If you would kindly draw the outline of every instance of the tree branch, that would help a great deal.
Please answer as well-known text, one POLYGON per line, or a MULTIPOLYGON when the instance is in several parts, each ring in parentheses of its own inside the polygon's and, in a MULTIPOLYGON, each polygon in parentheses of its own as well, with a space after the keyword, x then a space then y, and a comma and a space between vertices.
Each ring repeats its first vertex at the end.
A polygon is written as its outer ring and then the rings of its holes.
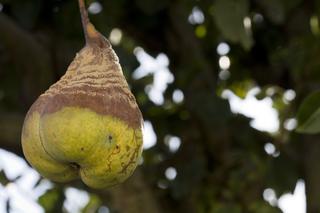
POLYGON ((14 113, 1 113, 0 116, 0 130, 1 134, 0 143, 0 148, 2 148, 9 151, 14 153, 20 156, 23 156, 21 146, 20 139, 21 133, 21 129, 23 122, 24 116, 20 114, 14 113))
POLYGON ((315 136, 309 136, 306 141, 303 142, 305 147, 304 154, 305 180, 306 190, 307 208, 307 212, 310 213, 316 213, 320 211, 320 186, 319 182, 320 178, 320 163, 319 165, 320 148, 319 137, 315 136))
POLYGON ((130 177, 127 181, 122 184, 115 187, 110 190, 112 197, 113 204, 115 208, 118 212, 135 213, 147 212, 158 213, 163 212, 158 205, 154 195, 148 185, 146 181, 145 181, 141 172, 138 168, 134 175, 130 177))
MULTIPOLYGON (((30 106, 33 101, 51 84, 53 79, 52 74, 53 74, 52 69, 51 61, 49 52, 37 41, 33 35, 19 27, 16 23, 3 13, 0 13, 0 42, 4 44, 9 55, 15 70, 21 75, 22 83, 21 88, 21 92, 22 102, 25 102, 24 106, 30 106)), ((3 71, 9 71, 8 69, 3 71)))

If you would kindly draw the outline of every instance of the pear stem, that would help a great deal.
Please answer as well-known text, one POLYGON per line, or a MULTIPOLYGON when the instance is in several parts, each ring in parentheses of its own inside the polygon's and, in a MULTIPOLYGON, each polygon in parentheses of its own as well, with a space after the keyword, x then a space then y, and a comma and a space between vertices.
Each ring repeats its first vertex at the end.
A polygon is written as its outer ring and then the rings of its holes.
POLYGON ((78 0, 81 17, 83 28, 84 33, 86 42, 86 45, 92 45, 94 44, 99 46, 100 47, 105 47, 110 46, 108 42, 95 28, 91 23, 89 19, 87 10, 85 4, 84 0, 78 0))
POLYGON ((88 26, 90 25, 90 21, 89 19, 87 10, 85 5, 84 0, 78 0, 79 4, 79 6, 81 17, 82 24, 85 37, 86 43, 89 43, 90 37, 89 33, 88 32, 88 26))

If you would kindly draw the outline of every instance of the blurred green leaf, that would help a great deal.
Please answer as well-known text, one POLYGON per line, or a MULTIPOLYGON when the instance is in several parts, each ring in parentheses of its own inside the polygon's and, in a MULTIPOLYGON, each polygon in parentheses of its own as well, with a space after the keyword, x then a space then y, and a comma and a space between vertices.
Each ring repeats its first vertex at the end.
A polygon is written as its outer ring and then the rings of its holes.
POLYGON ((3 170, 1 170, 0 173, 0 183, 5 186, 6 185, 9 183, 10 183, 10 181, 7 177, 3 170))
POLYGON ((65 196, 64 195, 63 191, 59 188, 52 188, 54 189, 50 189, 44 193, 44 194, 39 197, 38 202, 45 210, 46 213, 52 213, 61 212, 65 196))
POLYGON ((297 114, 298 126, 296 130, 298 132, 303 133, 307 133, 311 134, 318 133, 320 132, 320 91, 318 91, 311 94, 304 100, 299 109, 297 114))
POLYGON ((83 208, 81 212, 84 213, 93 213, 97 212, 97 211, 102 203, 101 202, 101 201, 98 196, 91 194, 90 197, 90 199, 86 206, 83 208))
POLYGON ((213 10, 213 15, 216 23, 219 29, 226 39, 236 43, 240 43, 245 49, 249 49, 253 46, 253 41, 251 36, 249 32, 245 28, 244 23, 244 19, 249 13, 249 0, 227 0, 229 1, 221 0, 217 0, 214 5, 213 10))
POLYGON ((272 22, 279 24, 283 22, 285 18, 285 13, 283 4, 278 0, 261 0, 263 1, 258 1, 258 5, 259 4, 265 9, 266 13, 266 14, 272 22))
POLYGON ((293 9, 299 5, 299 3, 303 0, 261 0, 256 2, 263 7, 261 8, 264 8, 266 14, 271 21, 277 24, 281 24, 285 21, 286 17, 287 14, 293 9))
POLYGON ((255 86, 254 82, 250 79, 247 79, 247 80, 235 82, 230 85, 229 89, 236 95, 240 98, 243 99, 245 98, 249 90, 251 89, 255 86))
POLYGON ((293 193, 297 182, 300 177, 299 173, 298 172, 298 167, 297 162, 293 161, 286 153, 280 153, 280 154, 277 158, 272 157, 268 170, 267 174, 267 178, 268 186, 276 191, 276 194, 280 195, 288 192, 293 193))
POLYGON ((282 212, 279 208, 275 207, 273 207, 266 202, 257 202, 252 204, 251 204, 249 208, 250 212, 255 213, 280 213, 282 212))
POLYGON ((241 213, 242 211, 241 207, 240 206, 240 205, 229 203, 213 203, 211 208, 210 213, 241 213))

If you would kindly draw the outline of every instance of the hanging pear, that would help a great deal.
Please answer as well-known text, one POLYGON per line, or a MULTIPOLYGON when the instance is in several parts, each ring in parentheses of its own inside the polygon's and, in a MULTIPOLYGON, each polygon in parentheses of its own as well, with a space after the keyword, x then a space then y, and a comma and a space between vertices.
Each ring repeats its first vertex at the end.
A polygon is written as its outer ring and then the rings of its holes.
POLYGON ((142 151, 142 116, 135 99, 129 88, 122 71, 119 61, 108 40, 99 33, 90 22, 83 0, 79 0, 79 4, 86 41, 86 45, 76 56, 68 68, 64 76, 37 99, 28 112, 25 119, 22 132, 22 146, 24 154, 28 162, 43 176, 56 182, 68 182, 80 177, 85 184, 93 188, 106 188, 121 183, 131 175, 135 169, 142 151))

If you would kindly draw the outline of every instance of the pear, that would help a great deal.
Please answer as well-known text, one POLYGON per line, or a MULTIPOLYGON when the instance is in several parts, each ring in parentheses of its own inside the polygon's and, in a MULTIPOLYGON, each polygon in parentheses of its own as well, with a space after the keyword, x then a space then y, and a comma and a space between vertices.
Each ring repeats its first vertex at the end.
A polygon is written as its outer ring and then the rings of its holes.
POLYGON ((142 116, 135 99, 128 86, 117 57, 108 40, 101 35, 90 22, 83 0, 79 0, 79 4, 86 41, 86 45, 76 56, 68 68, 64 76, 36 100, 27 113, 23 126, 22 135, 22 144, 23 152, 28 162, 43 176, 56 182, 68 182, 80 178, 88 186, 94 188, 104 188, 119 184, 125 180, 132 174, 136 167, 142 151, 142 116))

